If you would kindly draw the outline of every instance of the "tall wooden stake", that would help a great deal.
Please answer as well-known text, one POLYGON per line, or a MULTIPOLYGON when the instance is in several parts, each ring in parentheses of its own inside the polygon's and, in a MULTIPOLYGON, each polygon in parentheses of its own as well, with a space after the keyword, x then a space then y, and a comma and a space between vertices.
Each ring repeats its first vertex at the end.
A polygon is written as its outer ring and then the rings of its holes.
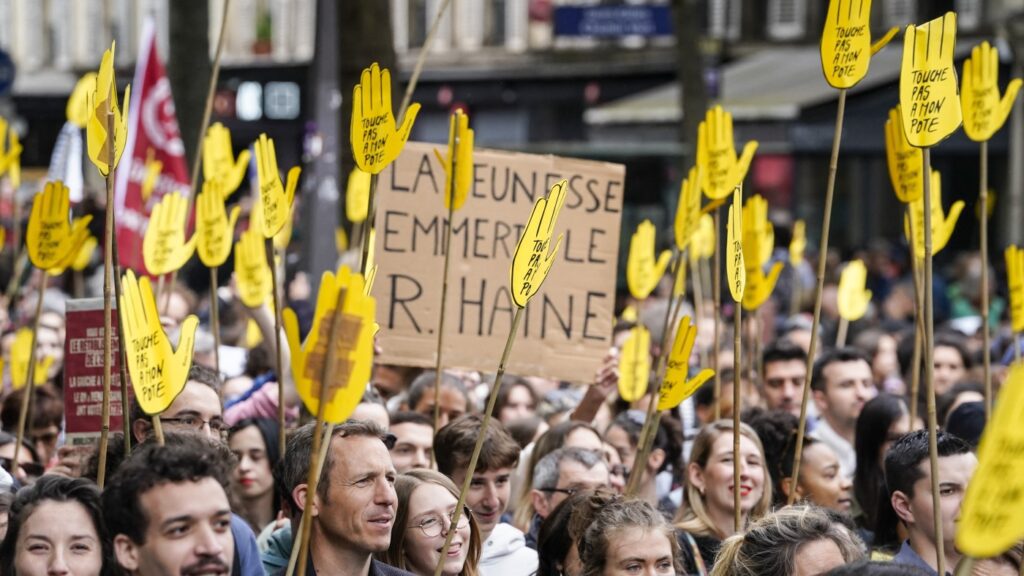
POLYGON ((713 287, 714 319, 712 363, 715 370, 713 394, 713 412, 715 421, 721 418, 721 379, 719 367, 719 356, 721 333, 720 325, 721 309, 721 246, 718 240, 720 228, 720 209, 715 207, 714 214, 715 245, 714 258, 714 266, 712 280, 713 287))
POLYGON ((361 244, 361 253, 359 263, 359 267, 360 273, 366 276, 368 272, 367 267, 368 256, 370 248, 371 234, 376 211, 375 206, 376 202, 375 198, 378 178, 377 174, 371 174, 368 198, 368 207, 367 218, 363 225, 361 244))
POLYGON ((924 188, 923 193, 924 227, 924 307, 923 316, 925 329, 923 346, 924 358, 924 379, 927 397, 927 421, 929 440, 929 456, 931 468, 931 484, 934 514, 933 515, 938 574, 945 574, 945 561, 941 507, 938 472, 937 427, 935 388, 933 376, 934 367, 933 362, 934 332, 933 305, 933 268, 932 221, 930 186, 931 165, 929 148, 923 148, 923 158, 924 188))
POLYGON ((910 402, 910 418, 912 427, 917 420, 919 403, 921 370, 924 334, 924 324, 923 319, 924 299, 922 285, 922 265, 917 258, 914 247, 911 246, 912 273, 915 303, 914 324, 914 347, 911 371, 910 402))
POLYGON ((840 348, 845 346, 847 338, 849 326, 849 321, 844 318, 840 318, 837 331, 837 335, 835 345, 836 348, 840 348))
MULTIPOLYGON (((453 222, 455 203, 455 180, 459 142, 458 131, 454 129, 455 141, 451 154, 451 175, 446 193, 448 202, 447 217, 447 224, 443 243, 444 259, 442 289, 438 325, 434 389, 433 427, 435 436, 440 428, 440 394, 443 375, 443 341, 446 310, 453 222)), ((434 454, 431 449, 430 454, 431 467, 434 462, 434 454)))
POLYGON ((434 41, 443 16, 452 0, 443 0, 437 12, 418 55, 415 65, 401 103, 398 114, 395 119, 397 123, 403 117, 409 105, 427 56, 434 41))
POLYGON ((988 245, 988 140, 983 140, 980 144, 980 188, 979 192, 980 208, 980 246, 982 266, 981 287, 981 306, 983 349, 983 369, 986 421, 990 421, 992 416, 993 396, 991 376, 991 351, 989 319, 989 279, 988 268, 989 264, 988 245))
MULTIPOLYGON (((127 373, 127 363, 125 345, 122 335, 124 331, 120 313, 116 314, 118 331, 119 379, 119 385, 121 396, 121 405, 122 427, 124 452, 126 459, 131 453, 131 424, 129 410, 128 393, 129 381, 127 373)), ((114 282, 114 293, 115 301, 120 303, 121 299, 121 271, 118 244, 114 241, 112 250, 115 278, 119 280, 114 282)))
POLYGON ((734 310, 734 352, 733 411, 732 415, 733 425, 733 485, 734 507, 734 529, 738 534, 742 529, 741 490, 741 476, 740 472, 742 459, 740 455, 740 413, 742 409, 742 378, 741 365, 742 307, 741 302, 736 302, 734 310))
POLYGON ((37 338, 44 295, 48 278, 47 272, 43 269, 41 278, 33 323, 29 362, 25 386, 25 392, 22 397, 17 428, 16 442, 14 446, 14 451, 9 470, 12 476, 16 478, 19 465, 19 455, 25 436, 25 432, 29 409, 35 386, 36 354, 37 338))
MULTIPOLYGON (((278 392, 277 415, 279 428, 278 433, 278 441, 280 454, 285 454, 286 448, 285 394, 285 378, 281 337, 282 317, 281 313, 282 297, 281 292, 282 288, 279 284, 280 274, 275 255, 274 238, 269 238, 265 241, 267 256, 271 272, 274 312, 275 342, 275 357, 278 392)), ((284 259, 282 255, 282 265, 284 259)))
MULTIPOLYGON (((103 346, 104 354, 100 441, 98 451, 98 470, 97 483, 100 489, 104 488, 110 423, 110 401, 112 372, 111 368, 112 348, 112 293, 115 280, 113 276, 114 210, 114 192, 113 188, 115 147, 114 136, 115 132, 113 107, 108 104, 105 124, 108 141, 107 150, 106 201, 104 243, 104 329, 103 346)), ((116 91, 108 97, 116 99, 116 91)))
MULTIPOLYGON (((218 267, 215 266, 210 268, 210 279, 211 283, 210 294, 210 313, 211 329, 214 339, 214 352, 215 370, 220 374, 220 363, 219 350, 221 338, 220 337, 219 312, 219 301, 217 293, 218 289, 218 276, 217 278, 218 267)), ((283 405, 283 402, 279 400, 279 405, 283 405)), ((279 375, 279 379, 282 379, 279 375)))

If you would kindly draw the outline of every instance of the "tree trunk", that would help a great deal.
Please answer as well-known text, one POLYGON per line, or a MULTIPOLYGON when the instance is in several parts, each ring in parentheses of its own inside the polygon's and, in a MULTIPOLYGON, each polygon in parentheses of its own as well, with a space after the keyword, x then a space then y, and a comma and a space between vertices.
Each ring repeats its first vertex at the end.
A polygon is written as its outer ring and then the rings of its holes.
POLYGON ((708 97, 705 76, 704 57, 700 49, 700 12, 698 0, 673 0, 672 4, 676 36, 677 72, 680 89, 682 120, 680 126, 680 141, 689 152, 683 155, 679 168, 684 178, 689 168, 696 163, 696 149, 698 128, 708 106, 708 97))
POLYGON ((179 1, 169 2, 169 52, 167 66, 167 74, 170 81, 179 127, 185 150, 187 165, 191 166, 194 159, 212 68, 209 39, 209 0, 191 0, 187 2, 179 1))

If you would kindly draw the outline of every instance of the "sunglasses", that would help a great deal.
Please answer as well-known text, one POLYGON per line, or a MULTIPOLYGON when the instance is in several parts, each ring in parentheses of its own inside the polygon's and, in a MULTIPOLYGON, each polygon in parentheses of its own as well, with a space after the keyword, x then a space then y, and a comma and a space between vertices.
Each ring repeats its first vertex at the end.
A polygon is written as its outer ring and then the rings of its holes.
MULTIPOLYGON (((41 464, 31 462, 21 463, 20 467, 28 477, 41 477, 45 471, 45 467, 41 464)), ((4 470, 11 470, 11 466, 12 460, 9 458, 4 458, 0 457, 0 466, 2 466, 4 470)))

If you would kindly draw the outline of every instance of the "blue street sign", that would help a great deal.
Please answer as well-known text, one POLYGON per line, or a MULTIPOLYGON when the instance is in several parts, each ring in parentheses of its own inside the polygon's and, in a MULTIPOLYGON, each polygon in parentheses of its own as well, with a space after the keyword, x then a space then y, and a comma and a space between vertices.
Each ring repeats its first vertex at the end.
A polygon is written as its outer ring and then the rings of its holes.
POLYGON ((584 36, 607 37, 638 36, 650 37, 672 35, 672 28, 670 8, 666 5, 601 5, 599 6, 559 6, 554 8, 554 35, 559 36, 584 36))

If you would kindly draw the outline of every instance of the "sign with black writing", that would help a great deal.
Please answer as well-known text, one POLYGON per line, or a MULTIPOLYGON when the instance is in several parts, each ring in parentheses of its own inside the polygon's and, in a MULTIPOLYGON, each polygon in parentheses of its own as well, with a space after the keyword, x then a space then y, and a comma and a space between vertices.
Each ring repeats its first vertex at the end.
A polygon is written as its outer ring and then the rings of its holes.
MULTIPOLYGON (((451 241, 452 256, 447 299, 443 357, 446 366, 493 371, 501 355, 516 307, 508 290, 510 269, 516 245, 535 202, 563 179, 567 180, 565 202, 554 234, 565 234, 550 276, 526 309, 508 369, 512 373, 582 382, 591 380, 611 342, 625 168, 620 165, 574 159, 478 149, 474 151, 473 180, 466 205, 454 216, 451 241)), ((379 270, 372 290, 377 306, 382 363, 431 367, 435 366, 447 213, 443 201, 446 174, 433 151, 442 146, 410 142, 379 178, 375 249, 379 270)))

